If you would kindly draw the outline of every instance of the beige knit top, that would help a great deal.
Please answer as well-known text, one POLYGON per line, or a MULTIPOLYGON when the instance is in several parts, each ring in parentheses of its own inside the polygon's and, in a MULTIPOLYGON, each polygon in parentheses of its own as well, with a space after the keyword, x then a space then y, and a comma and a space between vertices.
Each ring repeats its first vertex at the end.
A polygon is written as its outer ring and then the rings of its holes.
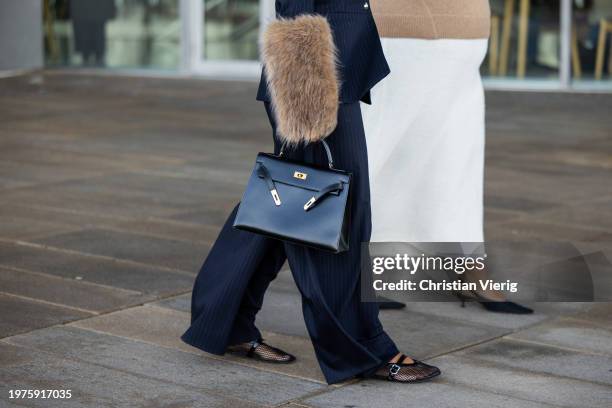
POLYGON ((466 39, 488 38, 490 30, 490 9, 488 0, 370 0, 371 8, 381 37, 417 38, 426 39, 439 39, 443 38, 466 39))

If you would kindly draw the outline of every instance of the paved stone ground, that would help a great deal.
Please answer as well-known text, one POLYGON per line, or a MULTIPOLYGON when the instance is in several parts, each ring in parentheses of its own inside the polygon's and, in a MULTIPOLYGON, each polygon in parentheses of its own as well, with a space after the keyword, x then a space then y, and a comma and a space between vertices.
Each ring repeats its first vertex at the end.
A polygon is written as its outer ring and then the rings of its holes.
MULTIPOLYGON (((372 381, 355 381, 331 387, 324 384, 304 329, 298 293, 286 270, 272 286, 258 322, 269 341, 299 355, 299 362, 289 366, 272 366, 207 355, 181 343, 178 338, 189 322, 189 292, 195 275, 227 213, 240 196, 255 152, 268 149, 270 133, 262 106, 254 101, 255 84, 165 79, 117 78, 46 72, 0 80, 0 407, 259 407, 263 406, 304 407, 612 407, 612 304, 536 304, 537 314, 525 318, 490 314, 474 304, 462 310, 458 303, 410 304, 405 310, 381 313, 385 326, 403 350, 440 366, 445 374, 432 383, 408 386, 372 381), (68 401, 8 401, 8 389, 70 388, 74 397, 68 401)), ((525 238, 584 241, 602 244, 612 241, 612 95, 590 95, 489 93, 486 198, 487 237, 494 239, 525 238)))

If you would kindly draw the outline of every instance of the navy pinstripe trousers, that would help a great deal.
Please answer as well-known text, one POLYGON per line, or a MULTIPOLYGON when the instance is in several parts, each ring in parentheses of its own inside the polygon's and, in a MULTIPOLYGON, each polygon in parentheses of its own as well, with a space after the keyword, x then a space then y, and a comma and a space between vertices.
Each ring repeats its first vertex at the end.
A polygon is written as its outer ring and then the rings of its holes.
MULTIPOLYGON (((261 335, 255 325, 255 315, 261 308, 265 291, 287 259, 297 286, 301 293, 304 318, 322 371, 328 383, 335 383, 360 375, 368 375, 398 352, 396 346, 384 331, 378 317, 377 303, 360 302, 360 269, 361 243, 369 241, 371 230, 370 202, 366 144, 359 102, 339 105, 338 127, 327 139, 334 157, 336 167, 352 172, 350 250, 340 254, 333 254, 280 241, 232 228, 236 210, 232 212, 197 276, 192 295, 192 323, 182 338, 188 344, 214 354, 223 354, 228 345, 260 339, 261 335)), ((323 164, 327 163, 322 146, 316 144, 284 153, 289 157, 307 162, 323 164)), ((277 126, 267 102, 266 108, 273 130, 277 126)), ((280 146, 275 135, 275 152, 280 146)))

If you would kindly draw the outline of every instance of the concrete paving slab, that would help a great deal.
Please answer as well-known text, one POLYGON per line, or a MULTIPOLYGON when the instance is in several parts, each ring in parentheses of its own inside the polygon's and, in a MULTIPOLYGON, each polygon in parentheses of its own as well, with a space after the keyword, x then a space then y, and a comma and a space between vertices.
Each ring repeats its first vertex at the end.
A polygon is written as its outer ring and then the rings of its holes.
POLYGON ((264 303, 261 311, 257 314, 256 323, 259 328, 265 330, 295 336, 308 337, 308 333, 305 324, 302 311, 302 303, 300 295, 292 292, 280 291, 275 288, 270 288, 267 292, 264 298, 264 303))
POLYGON ((499 314, 486 311, 481 305, 474 302, 467 302, 465 307, 461 307, 460 302, 409 302, 405 309, 396 311, 381 311, 382 314, 387 314, 397 316, 400 318, 409 319, 411 314, 415 312, 452 319, 457 322, 464 322, 514 330, 533 325, 549 318, 547 315, 537 312, 531 315, 504 315, 502 320, 499 314))
POLYGON ((513 211, 495 209, 489 208, 485 208, 484 216, 485 222, 485 232, 487 237, 490 230, 494 230, 497 228, 496 224, 519 219, 524 215, 520 213, 513 211))
MULTIPOLYGON (((8 408, 17 408, 25 406, 23 405, 17 405, 14 403, 6 401, 6 402, 3 403, 7 405, 5 406, 8 408)), ((5 394, 6 396, 6 393, 5 394)))
POLYGON ((2 227, 0 230, 0 238, 19 240, 35 237, 41 237, 71 231, 75 229, 73 226, 61 224, 56 222, 42 221, 35 221, 12 215, 0 214, 0 224, 2 227))
MULTIPOLYGON (((540 201, 565 203, 578 202, 598 187, 605 185, 605 179, 589 179, 589 175, 577 176, 570 176, 556 175, 552 178, 550 174, 540 174, 525 168, 510 169, 497 166, 488 166, 487 171, 487 177, 485 183, 485 191, 490 194, 506 197, 530 197, 531 200, 540 201)), ((552 214, 553 212, 559 215, 566 212, 561 208, 548 210, 552 214)), ((552 217, 547 220, 557 220, 563 218, 552 217)))
POLYGON ((265 340, 271 344, 297 356, 297 360, 294 364, 282 365, 268 364, 227 354, 222 357, 207 354, 182 342, 180 337, 188 327, 190 320, 190 313, 149 305, 141 307, 133 308, 93 318, 75 322, 74 326, 143 341, 212 358, 225 360, 271 372, 281 373, 324 383, 324 379, 321 372, 310 340, 306 338, 285 335, 266 331, 261 332, 265 340))
MULTIPOLYGON (((0 174, 6 175, 1 178, 0 186, 7 189, 28 188, 42 186, 54 183, 60 183, 67 180, 81 178, 89 176, 94 176, 98 174, 97 170, 87 169, 81 169, 80 171, 68 167, 43 165, 36 163, 30 163, 26 166, 21 163, 13 161, 9 160, 3 161, 0 165, 0 174)), ((10 150, 6 153, 10 155, 10 150)))
POLYGON ((81 281, 66 279, 44 274, 13 270, 0 267, 0 294, 2 292, 45 301, 57 304, 80 309, 86 311, 96 313, 119 309, 145 301, 152 298, 136 291, 105 287, 81 281))
MULTIPOLYGON (((167 213, 171 210, 179 210, 192 207, 206 198, 202 193, 197 197, 188 197, 181 194, 171 194, 160 187, 158 191, 138 189, 123 185, 120 181, 123 178, 130 178, 139 177, 146 178, 151 176, 136 174, 129 172, 115 174, 101 175, 58 183, 38 187, 37 193, 43 196, 56 197, 72 197, 77 200, 86 202, 93 198, 105 202, 111 197, 120 197, 128 203, 143 203, 143 214, 155 215, 167 213)), ((121 212, 114 210, 108 210, 105 214, 120 216, 121 212)), ((175 179, 167 179, 166 183, 174 183, 175 179)), ((202 188, 200 186, 196 189, 201 192, 202 188)), ((77 209, 71 206, 67 208, 77 209)), ((131 214, 123 214, 127 216, 131 214)))
POLYGON ((34 185, 35 183, 24 178, 24 177, 12 174, 4 177, 0 181, 0 189, 5 190, 17 189, 34 185))
POLYGON ((34 333, 13 337, 7 340, 12 344, 52 353, 61 356, 101 365, 110 368, 177 384, 184 386, 194 387, 221 395, 231 395, 236 398, 261 404, 279 404, 325 387, 322 384, 235 364, 228 361, 221 361, 151 344, 74 327, 58 327, 40 330, 34 333), (274 393, 270 392, 270 384, 274 384, 274 393))
POLYGON ((240 357, 225 355, 230 361, 239 362, 263 370, 281 373, 318 382, 322 384, 327 384, 322 373, 312 344, 309 338, 281 334, 262 330, 262 336, 267 343, 286 351, 296 356, 296 362, 288 365, 273 365, 255 361, 245 361, 240 357))
MULTIPOLYGON (((234 184, 238 190, 244 189, 252 169, 253 163, 246 160, 234 160, 228 163, 210 159, 206 160, 198 160, 178 165, 173 165, 159 166, 147 172, 147 174, 162 175, 168 177, 177 177, 195 180, 209 180, 213 182, 221 182, 234 184)), ((249 152, 245 155, 245 159, 249 158, 253 154, 249 152)))
MULTIPOLYGON (((69 150, 65 151, 57 149, 47 149, 39 148, 30 150, 23 148, 23 145, 19 145, 3 150, 6 154, 5 160, 23 167, 39 164, 55 168, 63 168, 66 163, 70 163, 69 169, 83 177, 82 171, 96 171, 96 174, 103 174, 111 172, 119 172, 128 169, 134 169, 147 168, 153 166, 177 164, 183 160, 177 160, 173 161, 153 156, 148 156, 142 155, 139 160, 130 160, 130 158, 120 154, 114 155, 104 155, 93 153, 88 154, 86 153, 75 154, 69 150)), ((26 135, 21 137, 21 141, 35 142, 32 137, 26 135)), ((62 113, 61 109, 58 113, 62 113)))
POLYGON ((158 307, 171 309, 183 312, 190 313, 191 309, 191 292, 180 295, 171 297, 165 299, 150 303, 150 305, 158 306, 158 307))
MULTIPOLYGON (((584 225, 588 225, 595 226, 608 232, 612 232, 612 199, 585 203, 579 206, 566 206, 540 214, 541 219, 554 221, 555 220, 563 220, 566 224, 579 226, 584 225)), ((612 191, 612 187, 607 192, 609 195, 612 191)), ((603 194, 598 195, 600 198, 603 194)))
POLYGON ((285 404, 280 407, 285 408, 313 408, 313 407, 302 402, 298 403, 292 403, 294 402, 286 404, 285 404))
POLYGON ((520 370, 489 362, 473 359, 447 355, 430 361, 442 370, 443 380, 449 383, 515 398, 565 407, 598 408, 608 408, 612 402, 612 386, 598 384, 545 374, 536 373, 524 370, 520 370))
POLYGON ((585 321, 568 318, 560 318, 551 322, 542 324, 526 330, 512 334, 510 338, 530 341, 577 350, 612 356, 612 329, 607 328, 585 321))
POLYGON ((602 325, 612 329, 612 302, 607 302, 603 303, 595 303, 590 305, 588 309, 581 312, 573 316, 578 319, 592 322, 598 325, 602 325))
POLYGON ((128 309, 75 322, 73 325, 82 328, 147 342, 166 347, 193 353, 199 353, 198 350, 184 343, 180 337, 189 326, 190 315, 184 312, 147 305, 128 309))
MULTIPOLYGON (((242 193, 243 185, 207 178, 190 178, 171 176, 163 176, 157 173, 149 174, 141 171, 137 173, 131 172, 110 174, 85 180, 74 180, 55 187, 55 191, 78 191, 96 193, 100 192, 115 194, 122 197, 147 197, 159 203, 163 203, 171 206, 188 204, 195 205, 212 198, 229 199, 239 199, 242 193)), ((249 173, 244 171, 244 177, 248 180, 249 173)))
POLYGON ((0 293, 0 309, 1 313, 0 324, 0 338, 36 329, 91 316, 91 313, 33 301, 0 293))
POLYGON ((593 303, 589 302, 537 302, 531 305, 537 312, 543 314, 553 317, 567 316, 571 316, 585 311, 589 309, 593 303))
POLYGON ((307 405, 319 408, 370 408, 374 407, 397 408, 420 408, 424 407, 447 408, 467 407, 474 408, 549 408, 553 406, 545 404, 504 395, 492 393, 477 389, 448 384, 439 379, 423 384, 395 384, 384 381, 368 380, 357 384, 353 384, 303 400, 307 405))
POLYGON ((167 203, 158 203, 146 197, 121 197, 121 205, 117 205, 117 194, 90 193, 74 191, 58 192, 51 188, 41 189, 17 190, 3 197, 4 203, 16 205, 23 202, 34 203, 38 206, 67 210, 95 215, 100 214, 122 217, 142 217, 144 213, 150 216, 160 216, 185 210, 186 205, 171 205, 167 203))
POLYGON ((299 291, 296 285, 292 275, 291 271, 287 262, 286 262, 279 272, 275 280, 271 281, 270 287, 279 291, 291 292, 292 293, 299 294, 299 291))
POLYGON ((110 227, 124 231, 163 238, 174 239, 203 244, 209 246, 216 240, 219 230, 215 228, 199 225, 177 222, 171 222, 159 219, 149 219, 145 220, 109 222, 98 224, 102 227, 110 227))
POLYGON ((47 222, 51 220, 62 225, 69 225, 75 229, 85 229, 109 219, 131 220, 134 218, 128 218, 114 217, 106 213, 98 213, 94 214, 77 212, 66 208, 56 208, 52 207, 38 206, 36 202, 22 203, 6 203, 0 203, 0 213, 5 214, 9 214, 20 219, 25 219, 32 223, 47 222))
POLYGON ((490 342, 464 350, 456 354, 471 359, 478 359, 524 370, 587 381, 604 384, 612 385, 612 357, 579 352, 537 344, 509 339, 503 339, 498 341, 490 342))
POLYGON ((0 406, 4 407, 4 401, 9 389, 54 389, 71 390, 72 399, 41 399, 19 400, 19 406, 50 408, 60 407, 89 408, 93 407, 140 408, 181 407, 190 408, 212 407, 219 408, 254 408, 262 405, 208 392, 200 387, 186 387, 171 381, 160 381, 145 375, 136 375, 95 364, 72 360, 42 352, 32 353, 31 349, 0 343, 0 355, 15 355, 11 365, 0 365, 0 406))
POLYGON ((453 319, 414 312, 392 313, 391 311, 387 313, 381 313, 380 318, 386 331, 394 341, 400 350, 405 353, 420 359, 424 359, 445 353, 474 344, 493 339, 509 333, 509 329, 464 322, 458 322, 453 319))
POLYGON ((185 273, 175 273, 153 266, 139 265, 94 257, 83 254, 70 253, 37 247, 0 242, 0 265, 73 279, 156 295, 164 295, 185 292, 193 287, 194 277, 185 273))
POLYGON ((95 227, 105 229, 117 229, 128 232, 196 242, 210 243, 215 239, 219 231, 219 229, 190 223, 152 217, 143 214, 139 217, 119 217, 106 214, 84 214, 62 209, 55 208, 18 206, 9 204, 0 204, 0 214, 11 214, 6 216, 0 215, 0 222, 5 228, 0 233, 0 237, 6 236, 10 238, 39 238, 64 232, 79 230, 95 227), (52 224, 48 220, 53 220, 52 224))
POLYGON ((209 226, 218 230, 223 226, 229 215, 238 202, 233 200, 222 203, 216 203, 214 207, 209 206, 204 210, 199 209, 182 212, 178 212, 169 216, 163 217, 175 220, 198 224, 205 226, 209 226))
POLYGON ((99 229, 92 229, 83 231, 57 235, 34 241, 40 244, 87 253, 101 255, 119 259, 123 259, 185 271, 198 271, 209 249, 205 245, 128 233, 99 229))
POLYGON ((492 194, 486 194, 484 198, 486 207, 501 210, 508 210, 528 213, 533 212, 550 209, 559 206, 559 203, 533 199, 525 197, 515 197, 503 196, 492 194))
POLYGON ((581 242, 596 240, 601 236, 601 231, 591 228, 565 225, 558 223, 561 219, 554 222, 539 222, 540 215, 522 217, 520 220, 511 220, 502 224, 494 224, 487 227, 486 232, 486 236, 488 240, 504 240, 521 239, 530 240, 537 239, 542 240, 557 241, 561 239, 568 242, 574 241, 581 242))

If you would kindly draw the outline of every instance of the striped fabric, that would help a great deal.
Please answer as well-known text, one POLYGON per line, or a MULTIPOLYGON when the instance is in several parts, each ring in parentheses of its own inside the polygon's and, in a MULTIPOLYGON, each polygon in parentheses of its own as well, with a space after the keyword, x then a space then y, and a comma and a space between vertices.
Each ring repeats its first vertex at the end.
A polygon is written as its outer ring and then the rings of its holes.
MULTIPOLYGON (((334 157, 336 167, 352 172, 350 250, 337 255, 271 239, 231 228, 236 211, 231 214, 200 271, 195 283, 192 300, 192 325, 182 337, 185 342, 210 353, 223 354, 228 345, 257 339, 261 336, 254 324, 256 314, 261 307, 265 291, 287 258, 294 278, 302 296, 304 318, 323 374, 329 383, 337 383, 361 374, 368 375, 398 352, 396 346, 384 331, 378 317, 378 305, 360 302, 360 275, 361 243, 370 240, 371 228, 367 151, 359 102, 340 105, 337 129, 327 139, 334 157)), ((291 158, 324 165, 327 161, 322 145, 316 144, 286 153, 291 158)), ((275 125, 269 104, 265 104, 273 129, 275 125)), ((275 148, 278 153, 279 144, 275 137, 275 148)))

